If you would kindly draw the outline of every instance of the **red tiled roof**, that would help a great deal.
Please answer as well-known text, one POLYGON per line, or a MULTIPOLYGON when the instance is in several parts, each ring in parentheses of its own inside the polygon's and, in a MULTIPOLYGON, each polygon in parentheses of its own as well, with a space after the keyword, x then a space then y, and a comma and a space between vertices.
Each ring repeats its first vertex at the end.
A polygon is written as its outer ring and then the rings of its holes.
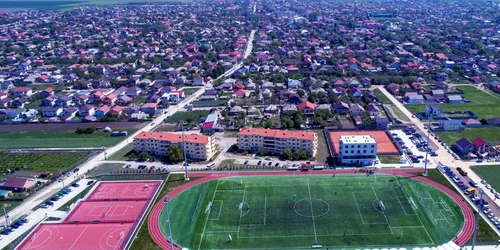
POLYGON ((53 92, 53 88, 46 88, 44 91, 49 93, 53 92))
MULTIPOLYGON (((136 139, 141 140, 146 140, 151 139, 159 141, 166 141, 175 142, 179 143, 182 142, 182 135, 180 134, 171 133, 167 132, 144 132, 146 131, 142 132, 138 135, 133 138, 136 139)), ((184 138, 186 142, 197 143, 207 144, 209 141, 210 137, 208 136, 199 135, 193 134, 186 134, 185 133, 184 138)))
POLYGON ((246 135, 250 136, 255 135, 270 137, 289 139, 291 138, 295 138, 303 140, 314 140, 315 136, 315 133, 310 132, 296 131, 280 130, 274 129, 252 128, 243 128, 239 131, 238 135, 246 135))
POLYGON ((315 110, 316 107, 315 104, 312 103, 308 101, 305 101, 303 102, 298 105, 298 109, 302 110, 303 109, 307 107, 309 107, 311 109, 315 110))
POLYGON ((479 137, 475 138, 472 142, 472 144, 476 147, 480 147, 485 144, 487 143, 483 138, 479 137))

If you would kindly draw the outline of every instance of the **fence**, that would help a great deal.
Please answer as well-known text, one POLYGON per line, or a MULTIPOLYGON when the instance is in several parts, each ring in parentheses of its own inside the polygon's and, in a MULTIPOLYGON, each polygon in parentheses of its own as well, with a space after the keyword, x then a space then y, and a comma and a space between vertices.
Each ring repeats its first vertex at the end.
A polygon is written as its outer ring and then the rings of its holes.
POLYGON ((116 181, 137 180, 163 180, 163 177, 169 175, 169 172, 164 172, 160 173, 141 173, 119 174, 102 174, 94 177, 100 181, 116 181))

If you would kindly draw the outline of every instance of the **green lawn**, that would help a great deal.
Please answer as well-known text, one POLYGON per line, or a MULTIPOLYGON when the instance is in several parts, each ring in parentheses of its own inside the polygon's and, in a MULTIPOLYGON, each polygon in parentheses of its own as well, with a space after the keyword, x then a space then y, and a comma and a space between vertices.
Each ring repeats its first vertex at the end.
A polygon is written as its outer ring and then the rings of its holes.
MULTIPOLYGON (((379 101, 380 102, 385 104, 389 104, 392 109, 393 110, 395 115, 401 120, 408 121, 409 119, 406 115, 383 94, 379 89, 375 89, 373 92, 379 101)), ((388 111, 390 116, 392 117, 392 115, 388 109, 388 111)))
MULTIPOLYGON (((500 190, 500 178, 498 178, 498 173, 500 173, 500 165, 495 165, 493 166, 478 166, 472 167, 473 171, 475 172, 489 184, 496 190, 500 190)), ((477 180, 475 181, 479 181, 481 180, 477 180)))
POLYGON ((197 105, 209 105, 218 106, 222 106, 228 102, 228 100, 209 100, 205 101, 195 101, 191 103, 196 106, 197 105))
MULTIPOLYGON (((375 177, 340 175, 333 178, 329 176, 248 177, 224 178, 195 186, 173 198, 169 209, 174 241, 179 245, 191 249, 227 249, 278 248, 282 249, 301 248, 309 248, 317 243, 324 247, 351 248, 370 246, 390 246, 413 247, 434 246, 442 244, 453 238, 463 225, 463 217, 457 204, 445 194, 429 185, 407 178, 379 174, 375 177), (230 242, 228 234, 233 238, 230 242)), ((160 221, 163 234, 168 238, 168 228, 164 222, 166 215, 163 211, 160 221)))
MULTIPOLYGON (((480 119, 484 118, 488 119, 489 118, 498 117, 498 114, 491 111, 496 110, 500 107, 500 98, 496 98, 477 89, 473 87, 469 86, 460 86, 459 88, 463 90, 465 98, 471 101, 470 103, 460 104, 440 104, 444 112, 445 111, 464 111, 469 110, 475 113, 480 119)), ((414 113, 419 112, 425 111, 425 105, 419 104, 414 104, 405 106, 414 113)))
POLYGON ((134 150, 134 146, 133 143, 131 143, 121 149, 114 154, 110 156, 107 157, 108 160, 126 160, 130 158, 128 157, 133 150, 134 150))
POLYGON ((141 96, 137 97, 133 102, 135 104, 140 105, 144 104, 144 103, 146 99, 145 97, 141 96))
POLYGON ((319 164, 323 164, 327 163, 328 159, 330 156, 327 143, 323 131, 316 131, 315 133, 317 134, 318 138, 318 146, 316 156, 315 155, 316 160, 319 164))
MULTIPOLYGON (((61 131, 24 131, 0 132, 0 148, 61 148, 84 147, 95 147, 112 146, 126 138, 119 136, 115 137, 109 136, 112 134, 107 132, 97 131, 92 134, 76 134, 74 130, 63 130, 61 131)), ((137 130, 131 129, 127 130, 129 135, 135 132, 137 130)))
POLYGON ((482 128, 466 128, 465 130, 461 131, 439 132, 435 132, 446 144, 450 146, 454 144, 458 140, 464 137, 471 141, 477 137, 481 136, 484 139, 491 142, 496 142, 500 141, 500 127, 486 127, 482 128))
MULTIPOLYGON (((146 218, 144 223, 137 234, 136 238, 133 242, 132 246, 129 248, 132 250, 145 250, 143 249, 152 250, 161 250, 162 248, 157 245, 151 237, 148 228, 149 213, 147 218, 146 218)), ((189 182, 199 179, 199 177, 192 177, 187 181, 184 180, 184 176, 181 174, 176 174, 174 175, 170 175, 166 183, 160 193, 154 204, 158 203, 162 200, 164 196, 174 189, 189 182)))
POLYGON ((185 88, 181 90, 185 91, 184 92, 186 98, 187 97, 193 94, 199 90, 201 89, 199 88, 185 88))
POLYGON ((183 112, 177 112, 166 120, 166 122, 178 122, 182 120, 186 121, 188 123, 192 123, 196 121, 199 117, 205 117, 209 115, 211 111, 207 110, 193 110, 195 111, 183 112))
POLYGON ((395 156, 387 155, 379 155, 378 157, 381 163, 386 164, 395 164, 400 162, 400 157, 399 155, 395 156))
POLYGON ((66 170, 90 155, 90 152, 41 152, 19 153, 0 152, 0 173, 4 173, 9 169, 13 172, 23 170, 21 171, 35 172, 37 173, 45 171, 51 171, 56 174, 66 170))

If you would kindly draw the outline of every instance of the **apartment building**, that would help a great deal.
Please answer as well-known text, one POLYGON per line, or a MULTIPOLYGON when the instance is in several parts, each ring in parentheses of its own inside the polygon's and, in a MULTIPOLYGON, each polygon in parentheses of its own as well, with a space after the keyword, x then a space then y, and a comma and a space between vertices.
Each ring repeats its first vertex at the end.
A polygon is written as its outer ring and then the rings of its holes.
MULTIPOLYGON (((167 155, 167 150, 170 145, 177 144, 183 149, 182 140, 182 136, 180 133, 158 132, 142 132, 134 138, 134 147, 137 152, 146 152, 158 156, 163 156, 167 155)), ((215 153, 215 146, 213 137, 194 134, 184 134, 185 145, 187 158, 201 160, 206 160, 211 158, 215 153)))
POLYGON ((312 132, 280 130, 274 129, 252 128, 243 128, 239 130, 237 142, 239 150, 255 152, 261 149, 269 153, 276 154, 280 154, 284 149, 288 148, 292 150, 297 150, 309 153, 313 157, 316 153, 318 142, 317 134, 312 132))
POLYGON ((338 156, 341 164, 352 165, 362 165, 364 166, 371 165, 376 158, 377 152, 377 143, 374 138, 369 135, 340 135, 338 156))

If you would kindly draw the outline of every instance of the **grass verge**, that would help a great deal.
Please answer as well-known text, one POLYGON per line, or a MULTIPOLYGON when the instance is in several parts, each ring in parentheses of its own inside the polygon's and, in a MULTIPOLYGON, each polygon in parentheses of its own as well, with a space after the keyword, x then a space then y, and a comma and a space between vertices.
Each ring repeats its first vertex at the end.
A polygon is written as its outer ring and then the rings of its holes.
POLYGON ((378 157, 381 163, 386 164, 396 164, 400 162, 400 156, 382 155, 378 156, 378 157))

